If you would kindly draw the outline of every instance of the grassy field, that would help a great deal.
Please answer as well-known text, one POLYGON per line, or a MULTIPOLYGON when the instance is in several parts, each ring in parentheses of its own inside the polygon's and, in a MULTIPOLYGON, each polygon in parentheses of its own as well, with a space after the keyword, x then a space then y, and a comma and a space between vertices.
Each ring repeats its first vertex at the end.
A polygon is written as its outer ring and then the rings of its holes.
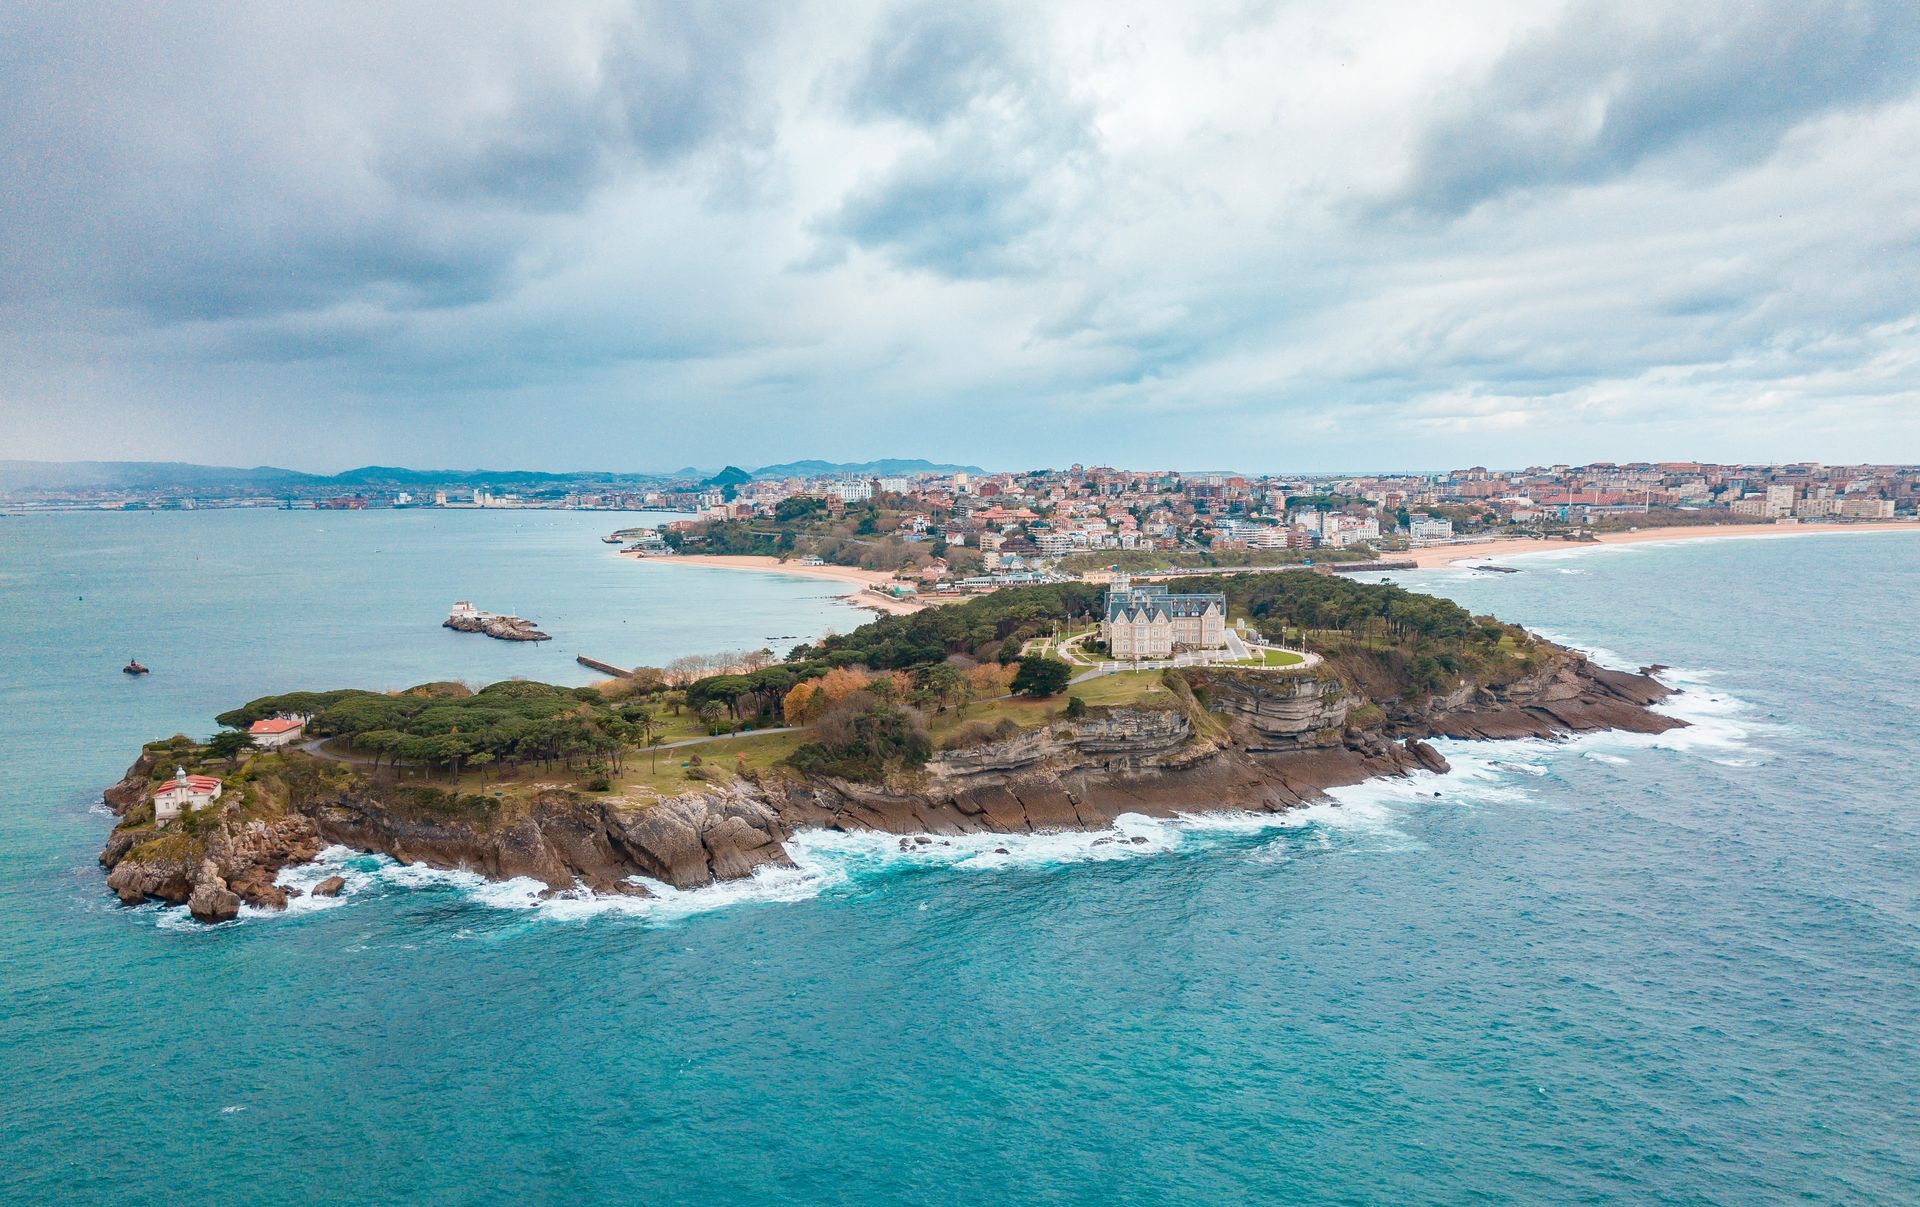
POLYGON ((1305 660, 1302 655, 1289 651, 1271 648, 1256 650, 1253 658, 1228 662, 1221 665, 1236 666, 1287 667, 1302 664, 1305 660))
POLYGON ((1158 670, 1146 670, 1115 673, 1097 677, 1070 687, 1067 692, 1082 699, 1090 706, 1106 706, 1131 704, 1154 698, 1167 699, 1169 695, 1162 682, 1163 671, 1158 670))
POLYGON ((612 781, 614 792, 652 792, 670 796, 699 787, 702 781, 688 774, 695 756, 702 760, 697 769, 707 783, 723 784, 733 779, 742 765, 749 771, 764 771, 781 762, 810 736, 805 732, 793 732, 745 736, 658 752, 657 761, 651 751, 628 751, 626 771, 612 781))

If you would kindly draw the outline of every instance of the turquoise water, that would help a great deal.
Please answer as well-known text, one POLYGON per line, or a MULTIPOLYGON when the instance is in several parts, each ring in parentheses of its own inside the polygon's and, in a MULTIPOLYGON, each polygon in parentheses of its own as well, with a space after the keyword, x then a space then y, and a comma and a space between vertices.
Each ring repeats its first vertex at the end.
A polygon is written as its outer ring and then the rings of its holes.
POLYGON ((850 620, 815 584, 698 570, 691 618, 666 567, 632 567, 601 557, 591 517, 222 515, 8 519, 0 529, 0 595, 14 638, 0 647, 0 1132, 0 1195, 11 1201, 361 1200, 974 1201, 1911 1201, 1920 1196, 1920 759, 1913 740, 1920 541, 1910 534, 1697 544, 1528 559, 1522 575, 1423 574, 1408 579, 1625 661, 1675 664, 1693 728, 1661 737, 1450 746, 1454 775, 1359 788, 1277 822, 1133 823, 1143 848, 1062 836, 901 852, 882 839, 812 837, 797 872, 644 906, 536 901, 528 891, 338 854, 351 886, 337 906, 198 929, 168 910, 115 908, 92 860, 111 821, 90 808, 142 737, 209 726, 209 713, 256 692, 315 682, 369 683, 563 672, 576 649, 565 637, 531 652, 435 629, 450 598, 524 611, 601 658, 643 661, 808 629, 752 612, 737 592, 800 600, 815 626, 850 620), (157 667, 147 683, 123 684, 115 668, 131 653, 157 667), (151 597, 194 568, 190 594, 151 597))

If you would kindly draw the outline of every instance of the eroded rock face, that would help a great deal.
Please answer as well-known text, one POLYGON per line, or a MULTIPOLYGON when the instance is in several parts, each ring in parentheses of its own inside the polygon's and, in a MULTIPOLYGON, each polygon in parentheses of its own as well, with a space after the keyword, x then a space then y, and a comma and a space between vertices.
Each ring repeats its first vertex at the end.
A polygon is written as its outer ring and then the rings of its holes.
POLYGON ((1235 719, 1249 731, 1249 750, 1277 753, 1338 746, 1351 704, 1349 693, 1337 680, 1306 675, 1281 675, 1229 668, 1210 668, 1194 675, 1196 690, 1203 692, 1209 708, 1235 719))
POLYGON ((124 816, 130 808, 149 799, 151 791, 151 776, 157 765, 154 755, 143 750, 140 756, 128 769, 122 779, 102 792, 103 801, 115 816, 124 816))
POLYGON ((629 878, 637 875, 685 889, 744 876, 765 865, 792 866, 782 843, 791 833, 764 798, 748 785, 685 795, 658 802, 584 797, 565 791, 545 792, 512 818, 401 818, 367 794, 344 795, 313 810, 313 820, 324 839, 430 866, 468 869, 499 880, 526 875, 560 891, 583 884, 595 890, 645 895, 629 878))
POLYGON ((1095 766, 1108 770, 1146 768, 1166 765, 1171 757, 1185 752, 1194 734, 1191 723, 1179 708, 1101 708, 1080 719, 1028 730, 998 742, 939 752, 928 764, 927 773, 937 779, 964 780, 971 777, 1008 775, 1061 768, 1095 766))
POLYGON ((1391 717, 1390 732, 1485 740, 1551 736, 1610 729, 1641 733, 1660 733, 1685 725, 1681 720, 1651 711, 1646 707, 1671 695, 1673 691, 1648 674, 1615 671, 1600 667, 1568 650, 1540 672, 1502 688, 1490 690, 1466 688, 1417 708, 1398 708, 1391 717))
POLYGON ((203 863, 187 902, 190 913, 197 921, 210 923, 230 920, 238 916, 241 898, 229 890, 226 882, 219 874, 215 864, 210 860, 203 863))
POLYGON ((192 897, 201 896, 203 911, 224 909, 222 892, 261 908, 278 909, 286 906, 286 892, 272 882, 282 867, 315 859, 323 845, 312 822, 300 815, 238 819, 227 813, 217 828, 199 838, 189 836, 179 822, 156 828, 146 816, 135 814, 111 835, 100 857, 102 864, 110 869, 106 884, 124 904, 137 904, 148 899, 192 906, 192 897))

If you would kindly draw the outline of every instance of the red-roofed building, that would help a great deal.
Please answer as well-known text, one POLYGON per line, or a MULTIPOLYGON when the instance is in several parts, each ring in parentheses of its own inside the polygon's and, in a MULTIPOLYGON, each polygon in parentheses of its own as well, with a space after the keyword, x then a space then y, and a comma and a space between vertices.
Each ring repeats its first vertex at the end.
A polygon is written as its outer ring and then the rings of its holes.
POLYGON ((185 812, 208 805, 220 797, 222 790, 221 781, 215 777, 200 775, 188 775, 183 768, 177 768, 176 778, 155 789, 153 797, 156 824, 167 822, 185 812))
POLYGON ((300 717, 275 717, 256 721, 250 726, 249 733, 256 746, 269 749, 289 745, 303 737, 305 719, 300 717))

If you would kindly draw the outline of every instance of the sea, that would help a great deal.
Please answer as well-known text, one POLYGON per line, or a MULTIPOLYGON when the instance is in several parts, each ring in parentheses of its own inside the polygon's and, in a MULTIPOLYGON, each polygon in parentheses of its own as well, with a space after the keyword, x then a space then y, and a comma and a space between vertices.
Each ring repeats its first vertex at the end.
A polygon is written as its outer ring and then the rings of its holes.
POLYGON ((1560 742, 1441 743, 1453 771, 1343 789, 1329 802, 1271 817, 1208 799, 1174 822, 1127 817, 1112 834, 938 841, 904 852, 891 837, 813 833, 796 841, 797 869, 648 901, 564 897, 333 849, 295 882, 344 874, 344 896, 203 928, 175 908, 115 904, 95 858, 112 824, 98 798, 150 737, 212 732, 216 712, 272 690, 522 677, 586 683, 576 653, 623 665, 733 648, 786 647, 864 619, 817 580, 620 560, 597 537, 634 516, 430 511, 30 514, 0 526, 0 1201, 24 1203, 334 1202, 1017 1203, 1920 1202, 1920 644, 1920 532, 1644 544, 1509 558, 1512 575, 1455 567, 1393 576, 1629 667, 1665 663, 1686 728, 1655 737, 1603 733, 1560 742), (521 647, 439 628, 454 599, 534 618, 555 640, 521 647))

